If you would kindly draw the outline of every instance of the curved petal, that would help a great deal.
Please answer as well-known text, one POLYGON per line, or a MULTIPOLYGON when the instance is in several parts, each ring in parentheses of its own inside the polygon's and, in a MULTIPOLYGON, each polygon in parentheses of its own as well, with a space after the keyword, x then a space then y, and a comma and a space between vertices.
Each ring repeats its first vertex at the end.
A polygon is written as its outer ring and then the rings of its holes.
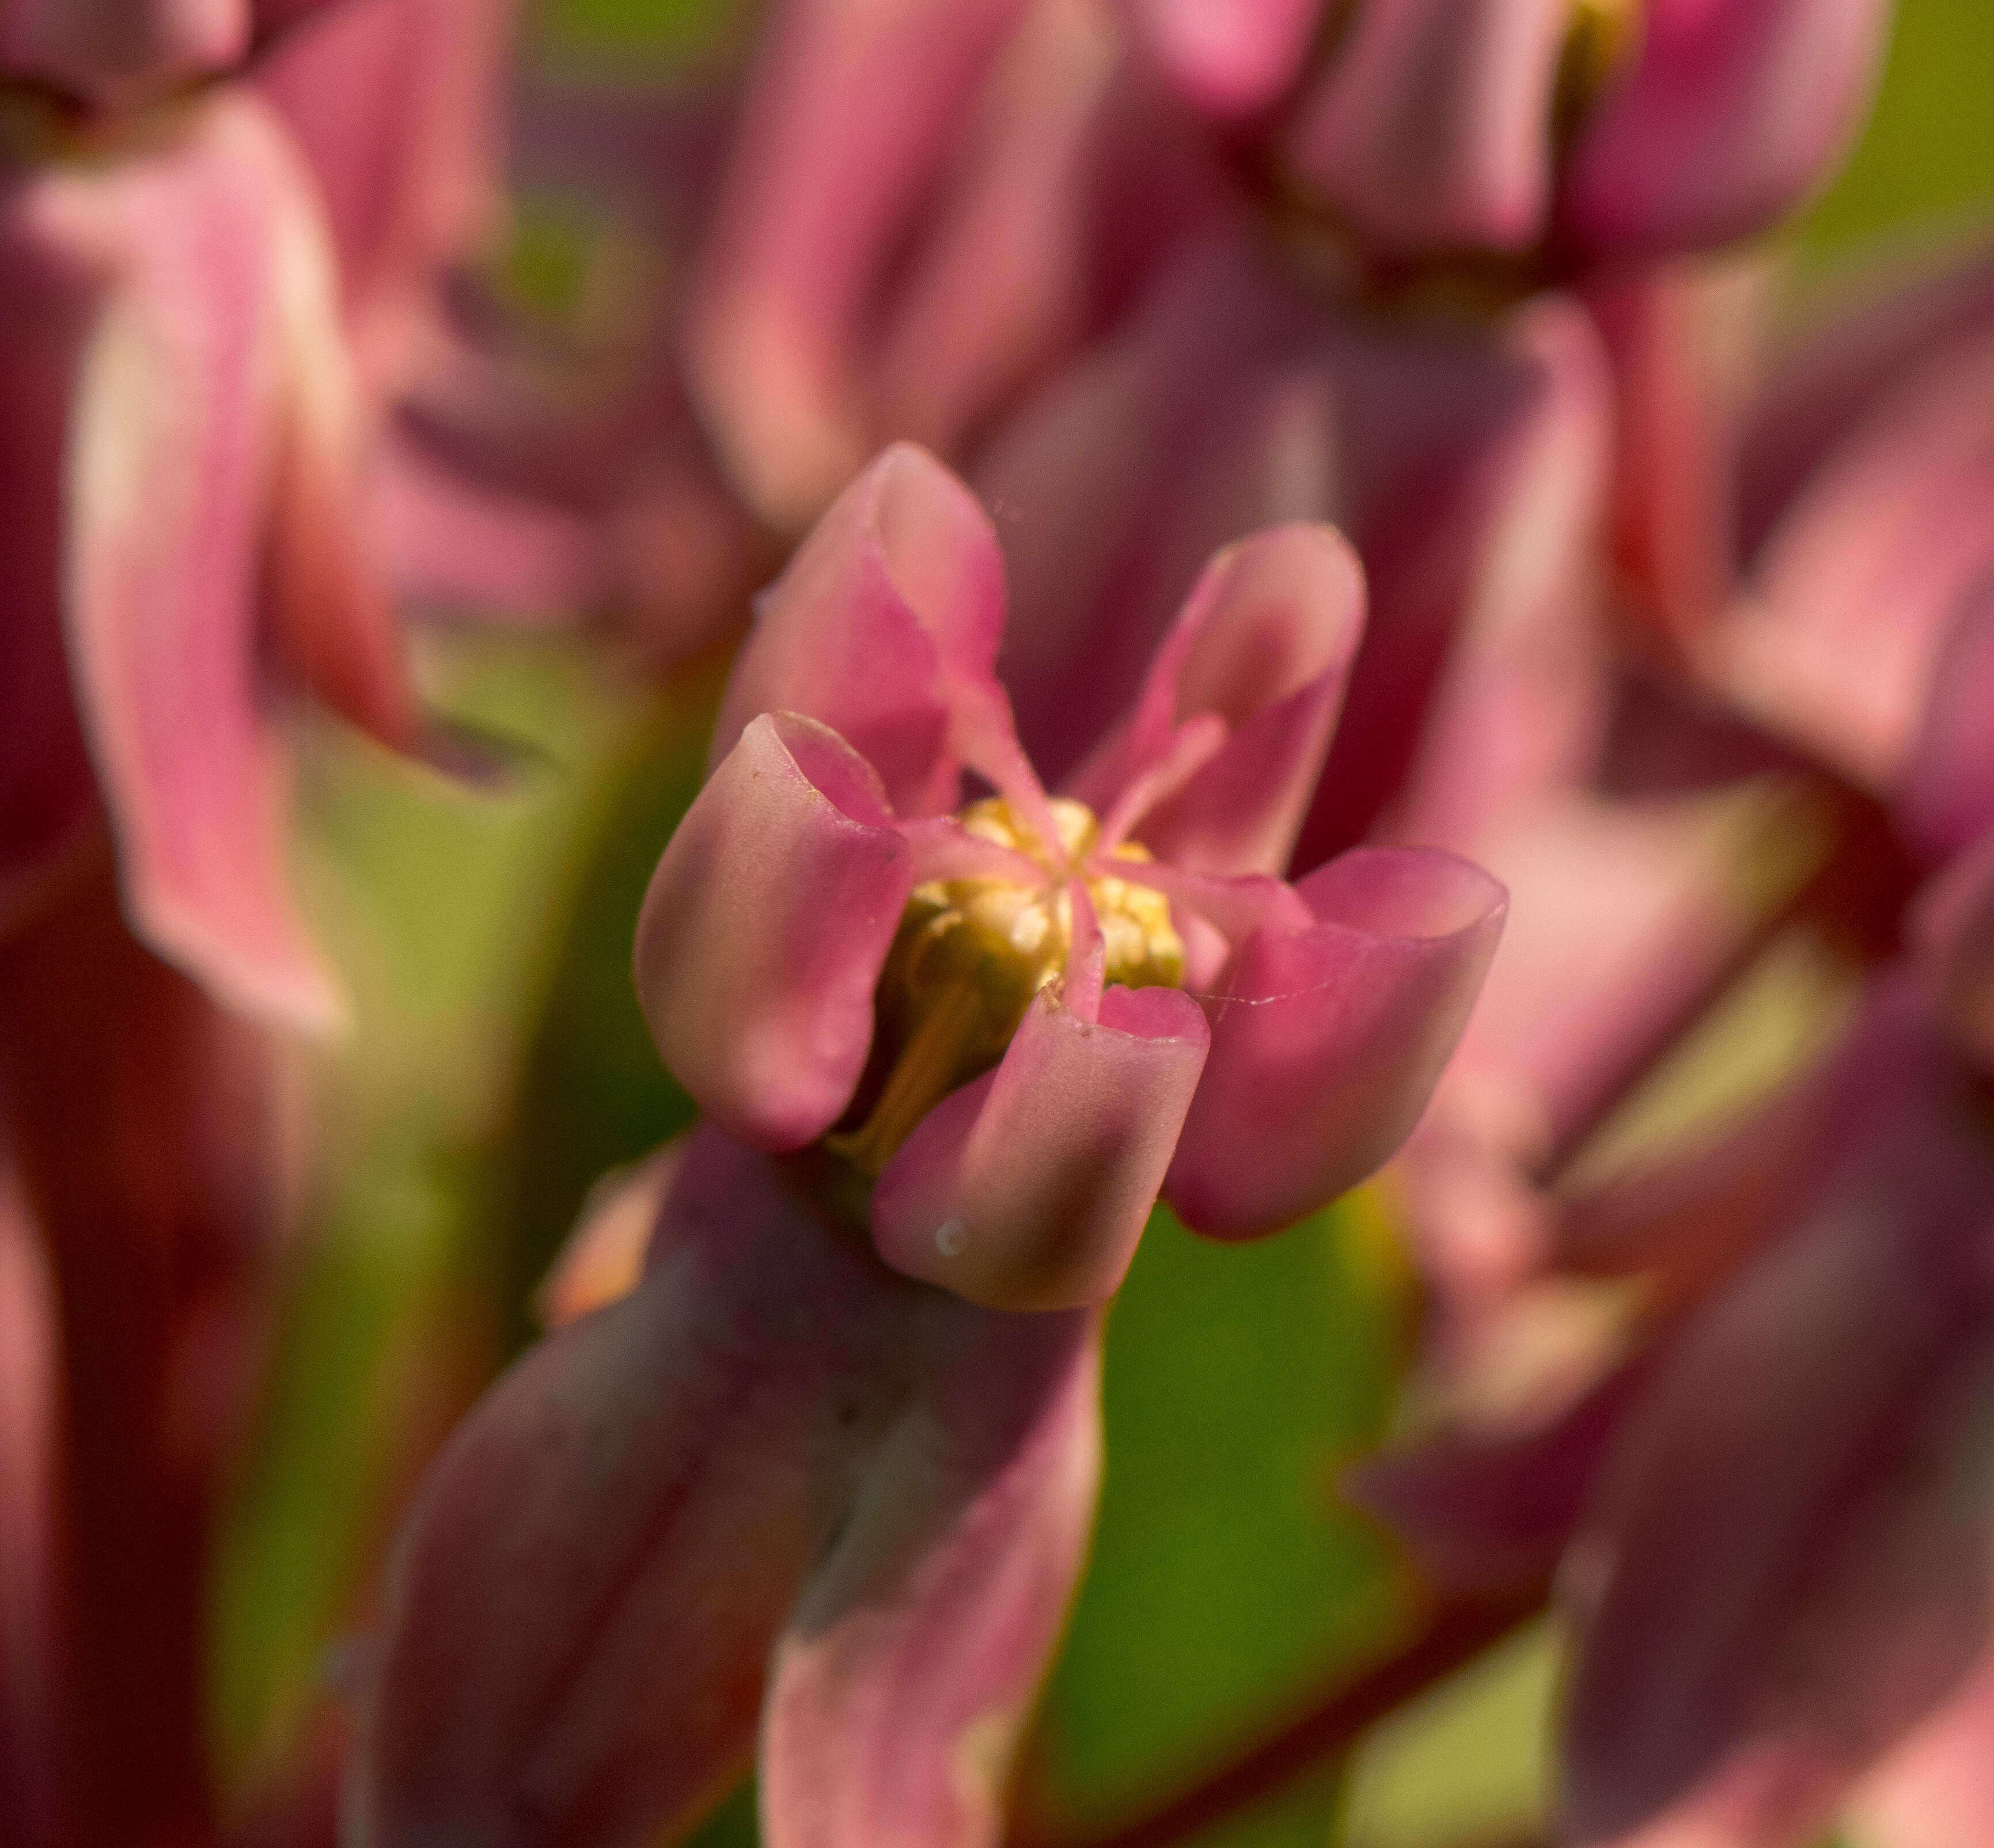
POLYGON ((1105 1301, 1119 1284, 1154 1201, 1205 1059, 1208 1033, 1197 1004, 1175 990, 1112 988, 1101 996, 1098 1022, 1082 1019, 1047 989, 1033 1001, 996 1069, 947 1096, 924 1118, 880 1176, 870 1208, 875 1244, 888 1263, 978 1303, 1009 1309, 1061 1309, 1105 1301))
POLYGON ((1373 0, 1362 9, 1322 85, 1303 107, 1289 145, 1297 173, 1352 217, 1367 238, 1392 251, 1468 247, 1513 250, 1535 241, 1547 216, 1554 88, 1571 9, 1566 0, 1373 0))
POLYGON ((864 394, 861 334, 876 291, 945 162, 964 111, 1024 9, 1024 0, 965 0, 944 7, 896 3, 855 8, 834 0, 786 0, 776 10, 753 77, 689 310, 689 363, 695 396, 732 473, 764 518, 792 530, 811 517, 862 460, 872 435, 864 394))
POLYGON ((236 64, 248 49, 252 19, 247 0, 0 0, 0 70, 10 77, 40 80, 111 108, 137 104, 170 87, 236 64))
POLYGON ((743 1768, 752 1750, 769 1651, 799 1592, 849 1507, 855 1474, 904 1405, 913 1379, 912 1333, 925 1298, 803 1206, 764 1158, 707 1128, 696 1133, 643 1285, 624 1300, 545 1340, 512 1368, 460 1426, 427 1477, 390 1565, 380 1661, 364 1718, 351 1792, 358 1839, 376 1848, 433 1848, 437 1843, 627 1844, 687 1823, 743 1768))
POLYGON ((1872 1061, 1872 1114, 1799 1225, 1690 1331, 1616 1443, 1566 1579, 1578 1643, 1566 1723, 1567 1826, 1578 1843, 1717 1839, 1767 1848, 1809 1836, 1852 1778, 1951 1688, 1985 1643, 1990 1568, 1985 1535, 1994 1507, 1994 1302, 1984 1254, 1994 1221, 1994 1164, 1961 1122, 1952 1069, 1915 1003, 1900 992, 1890 1002, 1898 1043, 1872 1061))
POLYGON ((835 729, 873 765, 896 812, 913 816, 954 807, 960 764, 947 749, 950 717, 945 682, 951 673, 987 681, 996 654, 1004 613, 1003 566, 990 522, 966 486, 923 450, 904 443, 888 449, 838 498, 758 605, 757 619, 735 666, 717 721, 708 763, 718 763, 757 714, 780 710, 804 713, 835 729))
POLYGON ((1828 176, 1868 108, 1890 11, 1886 0, 1740 0, 1713 6, 1706 0, 1647 0, 1639 54, 1625 76, 1602 95, 1580 131, 1564 181, 1561 217, 1573 235, 1592 252, 1644 256, 1726 242, 1766 226, 1828 176))
POLYGON ((843 1113, 862 1073, 873 1032, 873 993, 915 880, 914 857, 893 823, 870 766, 828 727, 792 713, 755 718, 694 800, 660 858, 638 923, 634 965, 639 998, 661 1056, 706 1114, 742 1139, 771 1149, 797 1148, 820 1136, 843 1113))
POLYGON ((627 1296, 642 1278, 655 1228, 690 1148, 690 1131, 637 1161, 604 1174, 590 1189, 578 1220, 533 1296, 534 1311, 544 1328, 559 1329, 627 1296))
POLYGON ((923 1386, 883 1440, 852 1517, 793 1614, 773 1660, 760 1761, 763 1839, 771 1848, 982 1848, 998 1836, 1012 1751, 1070 1598, 1091 1526, 1100 1460, 1098 1316, 1084 1312, 1029 1318, 988 1314, 941 1298, 927 1325, 923 1386))
POLYGON ((1994 826, 1994 578, 1980 582, 1969 594, 1939 657, 1903 803, 1906 823, 1920 849, 1935 861, 1957 854, 1994 826))
POLYGON ((1165 1186, 1166 1196, 1188 1225, 1212 1236, 1239 1239, 1278 1230, 1353 1186, 1386 1160, 1412 1130, 1465 1024, 1502 929, 1507 896, 1495 879, 1454 855, 1424 850, 1354 850, 1312 874, 1297 888, 1317 922, 1306 932, 1258 932, 1229 964, 1214 1002, 1211 1051, 1165 1186))
MULTIPOLYGON (((296 390, 283 293, 307 200, 284 181, 292 168, 262 111, 234 100, 211 106, 198 134, 153 159, 123 163, 99 182, 79 179, 68 204, 117 266, 118 284, 92 336, 77 383, 69 459, 68 633, 81 707, 120 845, 128 903, 140 934, 232 1004, 317 1028, 337 1021, 343 1004, 287 892, 284 861, 285 779, 276 741, 264 718, 257 669, 269 487, 287 404, 271 396, 271 375, 296 390)), ((323 590, 335 601, 308 625, 321 639, 348 607, 331 580, 302 570, 294 549, 272 594, 323 590)))
POLYGON ((1202 113, 1222 121, 1237 121, 1263 112, 1280 101, 1300 74, 1322 10, 1320 0, 1125 0, 1137 40, 1174 94, 1202 113))
POLYGON ((1133 831, 1160 860, 1199 874, 1276 874, 1286 864, 1319 777, 1364 623, 1362 566, 1343 538, 1327 525, 1293 524, 1260 532, 1225 548, 1208 565, 1172 631, 1164 639, 1130 718, 1075 776, 1074 792, 1105 813, 1122 786, 1161 757, 1177 727, 1206 714, 1224 720, 1228 736, 1217 754, 1136 823, 1133 831))

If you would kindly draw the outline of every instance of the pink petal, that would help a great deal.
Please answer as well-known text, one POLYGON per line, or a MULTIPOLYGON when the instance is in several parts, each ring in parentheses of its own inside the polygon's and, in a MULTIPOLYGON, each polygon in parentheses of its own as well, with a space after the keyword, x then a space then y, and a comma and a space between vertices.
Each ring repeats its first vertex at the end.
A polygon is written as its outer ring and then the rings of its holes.
POLYGON ((222 70, 238 62, 248 48, 252 22, 246 0, 0 0, 0 72, 50 84, 99 103, 115 107, 141 104, 148 97, 204 73, 222 70))
POLYGON ((115 265, 119 282, 93 334, 77 386, 69 477, 69 642, 87 727, 123 854, 127 901, 142 934, 233 1004, 320 1028, 338 1018, 341 1003, 286 890, 284 773, 255 676, 259 638, 272 625, 281 645, 396 737, 404 725, 380 616, 323 529, 324 392, 337 388, 299 345, 298 277, 329 276, 296 171, 259 110, 235 101, 213 105, 197 136, 153 158, 51 183, 50 217, 115 265), (279 511, 274 534, 265 522, 273 472, 279 511), (258 606, 266 562, 273 609, 258 606), (341 627, 351 619, 374 638, 358 641, 341 627))
POLYGON ((1856 1839, 1884 1848, 1978 1848, 1994 1837, 1994 1661, 1984 1657, 1965 1686, 1892 1751, 1856 1791, 1847 1811, 1856 1839))
POLYGON ((559 1329, 626 1297, 642 1278, 654 1230, 684 1162, 692 1140, 689 1134, 673 1139, 646 1158, 605 1175, 591 1188, 577 1224, 533 1295, 534 1310, 543 1327, 559 1329))
POLYGON ((950 720, 946 680, 951 672, 987 681, 1004 618, 1003 567, 989 521, 963 484, 920 449, 902 443, 887 450, 841 495, 758 605, 757 621, 737 661, 718 718, 709 762, 718 763, 757 714, 779 710, 804 713, 834 728, 872 763, 896 812, 913 815, 954 808, 960 765, 945 749, 950 720))
POLYGON ((1882 0, 1652 0, 1645 8, 1637 59, 1598 99, 1580 130, 1564 183, 1562 217, 1573 235, 1593 252, 1639 256, 1724 243, 1765 227, 1828 178, 1867 112, 1890 9, 1882 0))
POLYGON ((1919 849, 1935 861, 1958 852, 1994 827, 1994 580, 1975 586, 1941 650, 1910 773, 1903 806, 1907 825, 1919 849))
POLYGON ((1130 720, 1076 775, 1074 792, 1105 812, 1115 785, 1139 773, 1173 727, 1208 714, 1223 719, 1229 734, 1219 753, 1137 821, 1134 833, 1161 860, 1193 871, 1225 875, 1277 872, 1285 865, 1321 772, 1364 621, 1362 567, 1341 537, 1328 527, 1293 525, 1257 533, 1221 551, 1206 569, 1158 655, 1130 720))
POLYGON ((1023 1317, 981 1314, 942 1298, 948 1310, 928 1319, 922 1388, 886 1436, 851 1520, 793 1613, 775 1656, 762 1735, 762 1829, 769 1848, 982 1848, 999 1836, 1012 1751, 1067 1605, 1091 1527, 1099 1466, 1098 1319, 1086 1313, 1023 1317))
POLYGON ((994 1308, 1044 1310, 1104 1302, 1119 1284, 1155 1199, 1205 1059, 1208 1034, 1197 1004, 1174 990, 1116 988, 1101 996, 1098 1022, 1085 1022, 1046 989, 1031 1005, 997 1069, 952 1093, 928 1114, 879 1177, 870 1209, 875 1245, 895 1268, 994 1308))
POLYGON ((1174 93, 1199 111, 1222 121, 1235 121, 1260 113, 1279 102, 1299 75, 1322 9, 1317 0, 1125 0, 1137 40, 1174 93))
POLYGON ((1375 0, 1362 10, 1319 89, 1302 107, 1289 146, 1297 173, 1352 218, 1365 237, 1392 251, 1468 248, 1521 248, 1539 237, 1547 215, 1553 93, 1571 10, 1563 0, 1375 0))
POLYGON ((776 526, 794 528, 811 518, 862 461, 873 439, 858 372, 863 320, 926 194, 936 182, 968 104, 1024 9, 1023 0, 967 0, 945 7, 853 8, 834 0, 785 0, 763 41, 695 286, 688 337, 694 395, 731 471, 757 510, 776 526))
POLYGON ((359 1836, 382 1848, 453 1841, 625 1844, 687 1826, 747 1765, 770 1650, 799 1592, 849 1510, 863 1461, 903 1412, 914 1369, 906 1349, 922 1297, 794 1199, 763 1158, 704 1129, 697 1133, 644 1283, 632 1295, 541 1342, 486 1394, 431 1469, 393 1556, 383 1617, 382 1652, 365 1718, 351 1795, 359 1836))
POLYGON ((1994 1498, 1985 1407, 1994 1378, 1994 1281, 1985 1258, 1994 1216, 1994 1165, 1972 1134, 1958 1132, 1956 1079, 1912 998, 1897 990, 1882 1003, 1896 1039, 1871 1056, 1872 1115, 1795 1228, 1690 1333, 1617 1444, 1567 1577, 1578 1644, 1566 1729, 1568 1828, 1580 1842, 1788 1843, 1821 1826, 1848 1781, 1949 1691, 1985 1643, 1989 1569, 1985 1536, 1994 1498))
POLYGON ((637 991, 664 1061, 708 1117, 748 1141, 777 1150, 799 1148, 823 1134, 845 1109, 862 1071, 873 1031, 873 992, 916 875, 914 861, 868 764, 829 727, 790 713, 755 718, 694 800, 659 861, 639 919, 636 953, 637 991))
POLYGON ((1464 1025, 1500 933, 1507 899, 1502 887, 1480 870, 1448 854, 1424 850, 1355 850, 1312 874, 1297 888, 1317 922, 1306 932, 1260 931, 1234 957, 1215 997, 1211 1052, 1165 1186, 1167 1196, 1188 1224, 1214 1237, 1255 1237, 1287 1226, 1356 1183, 1387 1159, 1413 1128, 1464 1025))
POLYGON ((1948 1028, 1963 1051, 1989 1071, 1994 1071, 1994 830, 1991 830, 1921 891, 1909 918, 1911 946, 1948 1028))

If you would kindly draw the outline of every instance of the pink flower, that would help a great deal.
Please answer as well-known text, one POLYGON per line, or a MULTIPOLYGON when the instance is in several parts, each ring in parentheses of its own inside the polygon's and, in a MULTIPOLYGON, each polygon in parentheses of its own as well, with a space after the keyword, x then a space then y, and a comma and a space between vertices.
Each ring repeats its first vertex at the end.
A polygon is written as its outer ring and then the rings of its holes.
MULTIPOLYGON (((1359 575, 1333 532, 1297 525, 1258 534, 1215 558, 1163 645, 1134 705, 1056 797, 1045 793, 1019 748, 994 675, 1004 592, 994 533, 964 487, 919 450, 896 447, 847 489, 766 596, 722 706, 708 781, 660 860, 638 929, 638 986, 661 1052, 708 1115, 684 1150, 631 1183, 665 1195, 642 1282, 530 1353, 467 1421, 440 1462, 400 1545, 355 1793, 368 1839, 638 1840, 697 1814, 760 1740, 764 1838, 772 1843, 937 1847, 992 1841, 1009 1749, 1078 1569, 1098 1471, 1098 1306, 1116 1287, 1160 1188, 1192 1224, 1227 1237, 1272 1232, 1362 1176, 1403 1138, 1461 1025, 1501 925, 1501 888, 1468 864, 1430 850, 1352 852, 1293 888, 1278 880, 1334 723, 1362 611, 1359 575), (966 772, 996 792, 954 814, 966 772)), ((628 1207, 612 1201, 563 1278, 577 1307, 612 1289, 628 1207)))

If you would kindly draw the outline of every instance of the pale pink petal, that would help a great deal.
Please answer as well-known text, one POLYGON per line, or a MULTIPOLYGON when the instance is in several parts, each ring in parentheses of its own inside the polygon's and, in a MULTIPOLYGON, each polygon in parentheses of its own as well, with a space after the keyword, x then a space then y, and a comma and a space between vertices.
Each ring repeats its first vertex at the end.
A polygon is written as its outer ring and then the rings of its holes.
POLYGON ((1639 48, 1630 66, 1596 100, 1579 132, 1563 186, 1561 219, 1571 235, 1591 252, 1639 256, 1724 243, 1763 228, 1828 180, 1867 111, 1891 9, 1883 0, 1651 0, 1643 7, 1639 48))
POLYGON ((620 1300, 636 1288, 643 1275, 654 1230, 690 1146, 690 1134, 675 1138, 646 1158, 606 1174, 590 1189, 578 1221, 533 1297, 535 1312, 543 1327, 558 1329, 620 1300))
POLYGON ((1024 10, 1024 0, 962 0, 951 5, 850 6, 838 0, 783 0, 763 41, 695 286, 688 333, 694 395, 731 472, 758 511, 779 527, 800 527, 860 464, 873 438, 858 378, 864 317, 939 171, 967 107, 1024 10))
POLYGON ((1755 1848, 1807 1839, 1853 1778, 1954 1686, 1986 1642, 1994 1448, 1985 1408, 1994 1381, 1994 1278, 1985 1256, 1994 1223, 1994 1164, 1962 1124, 1956 1078, 1913 997, 1897 989, 1882 1003, 1892 1031, 1872 1045, 1872 1115, 1794 1228, 1691 1331, 1617 1442, 1566 1579, 1578 1644, 1565 1731, 1567 1826, 1575 1842, 1672 1844, 1719 1839, 1755 1848))
POLYGON ((638 922, 636 954, 637 989, 654 1039, 666 1064, 707 1116, 745 1140, 769 1148, 798 1148, 824 1133, 846 1108, 863 1069, 873 1030, 873 992, 914 881, 915 864, 867 762, 826 726, 792 714, 755 718, 697 797, 659 860, 638 922))
POLYGON ((1994 387, 1994 334, 1984 333, 1929 360, 1869 411, 1811 476, 1757 556, 1756 604, 1721 641, 1722 668, 1735 691, 1751 708, 1880 792, 1893 792, 1907 773, 1941 649, 1966 601, 1994 567, 1994 434, 1983 408, 1994 387))
POLYGON ((118 107, 142 104, 148 97, 202 74, 236 64, 249 47, 252 21, 247 0, 0 0, 0 70, 7 75, 48 83, 101 104, 118 107))
POLYGON ((1003 567, 988 518, 961 482, 922 450, 903 443, 889 449, 859 476, 824 515, 782 575, 758 601, 756 622, 738 659, 716 723, 710 762, 718 763, 757 714, 779 710, 804 713, 833 727, 873 765, 896 812, 910 816, 954 808, 960 764, 947 751, 949 672, 987 681, 1004 618, 1003 567))
POLYGON ((1391 251, 1470 248, 1522 248, 1540 235, 1547 213, 1554 89, 1571 10, 1565 0, 1373 0, 1362 9, 1320 87, 1302 107, 1288 145, 1297 173, 1352 220, 1365 237, 1391 251))
POLYGON ((1341 537, 1327 527, 1294 525, 1257 533, 1221 551, 1206 569, 1159 654, 1130 720, 1075 776, 1074 792, 1105 812, 1115 786, 1143 772, 1167 728, 1215 714, 1228 728, 1222 748, 1162 800, 1145 806, 1132 831, 1160 860, 1196 872, 1225 875, 1277 873, 1285 865, 1319 776, 1364 622, 1362 567, 1341 537))
POLYGON ((1064 1308, 1105 1301, 1120 1283, 1160 1185, 1204 1061, 1208 1034, 1197 1004, 1173 989, 1114 987, 1101 996, 1098 1022, 1084 1021, 1047 988, 1030 1006, 997 1069, 951 1094, 927 1115, 879 1177, 870 1209, 875 1242, 888 1263, 977 1302, 1012 1310, 1064 1308))
POLYGON ((709 1128, 696 1134, 643 1285, 624 1300, 547 1338, 507 1373, 458 1429, 427 1480, 396 1549, 351 1796, 358 1837, 379 1848, 429 1848, 438 1843, 635 1844, 688 1823, 745 1767, 752 1749, 770 1650, 799 1592, 851 1508, 863 1461, 902 1413, 916 1371, 909 1341, 923 1296, 801 1205, 763 1158, 709 1128))
POLYGON ((286 293, 313 235, 295 171, 259 110, 232 101, 212 106, 200 134, 152 158, 65 182, 73 192, 50 203, 115 262, 120 282, 94 331, 78 381, 68 462, 68 629, 80 701, 122 854, 127 901, 141 934, 233 1004, 318 1028, 338 1019, 342 1004, 286 889, 284 772, 257 684, 258 646, 271 619, 364 700, 389 683, 351 675, 328 638, 348 612, 351 580, 325 576, 298 547, 320 542, 310 524, 314 482, 290 394, 318 388, 296 378, 286 293), (330 601, 291 628, 289 610, 260 608, 270 481, 281 467, 286 491, 303 494, 272 594, 324 593, 330 601), (286 394, 272 403, 273 374, 286 394))
POLYGON ((1958 852, 1994 827, 1994 580, 1975 585, 1941 651, 1902 804, 1905 820, 1920 850, 1934 861, 1958 852))
POLYGON ((1214 1000, 1211 1052, 1166 1184, 1167 1196, 1188 1224, 1214 1237, 1256 1237, 1290 1223, 1356 1183, 1389 1158, 1413 1128, 1466 1021, 1501 930, 1507 898, 1500 885, 1478 869, 1447 854, 1422 850, 1355 850, 1312 874, 1297 888, 1317 922, 1306 932, 1260 931, 1228 965, 1214 1000))
POLYGON ((769 1848, 984 1848, 999 1834, 1012 1752, 1072 1592, 1091 1525, 1100 1463, 1098 1318, 1085 1312, 1023 1317, 981 1313, 945 1299, 927 1321, 922 1387, 882 1440, 849 1522, 793 1613, 775 1655, 762 1737, 762 1836, 769 1848))
POLYGON ((1964 1687, 1890 1753, 1855 1792, 1845 1812, 1854 1839, 1875 1848, 1979 1848, 1994 1838, 1994 1661, 1984 1658, 1964 1687))
POLYGON ((1235 121, 1263 112, 1280 101, 1299 75, 1322 10, 1319 0, 1125 0, 1138 41, 1174 93, 1201 112, 1223 121, 1235 121))

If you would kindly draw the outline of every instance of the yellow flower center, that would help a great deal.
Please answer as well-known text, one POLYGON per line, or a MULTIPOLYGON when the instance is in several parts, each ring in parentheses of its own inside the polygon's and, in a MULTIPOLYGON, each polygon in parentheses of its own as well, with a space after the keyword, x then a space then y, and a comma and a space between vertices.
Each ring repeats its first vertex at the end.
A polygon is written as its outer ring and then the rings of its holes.
MULTIPOLYGON (((1049 801, 1059 840, 1043 843, 1003 799, 972 803, 961 816, 964 830, 1020 854, 1044 870, 1044 881, 1033 885, 988 876, 933 881, 914 888, 878 986, 873 1055, 844 1129, 826 1138, 826 1145, 869 1176, 875 1176, 936 1101, 997 1063, 1036 994, 1064 976, 1074 934, 1070 881, 1081 882, 1099 924, 1105 962, 1104 981, 1133 987, 1181 984, 1184 951, 1163 895, 1114 875, 1084 869, 1098 837, 1098 820, 1084 804, 1060 797, 1049 801)), ((1107 858, 1139 863, 1150 856, 1132 842, 1117 846, 1107 858)))

